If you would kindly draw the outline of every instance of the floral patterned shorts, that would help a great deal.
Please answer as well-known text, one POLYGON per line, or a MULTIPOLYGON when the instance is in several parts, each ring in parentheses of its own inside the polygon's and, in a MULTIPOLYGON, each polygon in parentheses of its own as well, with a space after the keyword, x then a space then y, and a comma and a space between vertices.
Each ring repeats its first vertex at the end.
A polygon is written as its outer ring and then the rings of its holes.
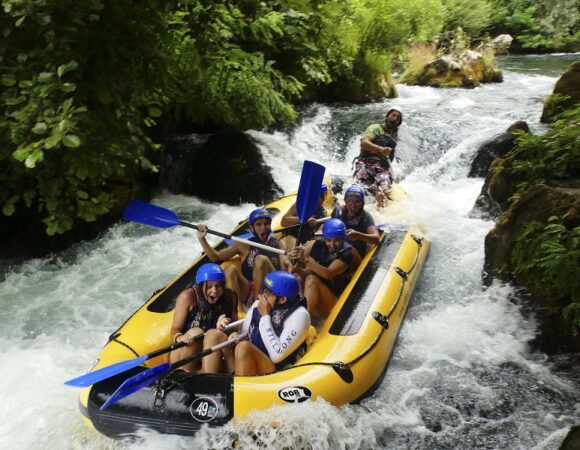
POLYGON ((391 191, 392 181, 392 176, 389 168, 385 168, 380 162, 360 160, 356 162, 355 174, 355 178, 361 183, 365 185, 369 192, 370 192, 374 195, 379 187, 383 192, 387 193, 391 191))

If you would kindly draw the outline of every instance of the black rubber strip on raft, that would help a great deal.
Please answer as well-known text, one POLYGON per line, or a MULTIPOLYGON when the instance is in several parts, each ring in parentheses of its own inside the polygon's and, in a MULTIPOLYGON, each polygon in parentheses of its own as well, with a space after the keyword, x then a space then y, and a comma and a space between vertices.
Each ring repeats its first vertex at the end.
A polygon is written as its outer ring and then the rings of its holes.
POLYGON ((330 328, 329 332, 333 335, 353 335, 358 333, 363 321, 367 317, 370 307, 376 296, 385 276, 395 257, 406 235, 406 231, 399 230, 395 230, 391 233, 387 234, 364 271, 356 282, 347 299, 330 328))

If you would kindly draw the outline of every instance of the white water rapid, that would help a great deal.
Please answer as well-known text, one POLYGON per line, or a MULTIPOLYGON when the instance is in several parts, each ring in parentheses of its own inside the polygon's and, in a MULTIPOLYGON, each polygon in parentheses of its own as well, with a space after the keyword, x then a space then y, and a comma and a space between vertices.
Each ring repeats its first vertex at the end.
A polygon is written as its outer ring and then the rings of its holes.
MULTIPOLYGON (((180 227, 162 230, 120 222, 95 241, 83 243, 55 256, 23 262, 4 262, 0 267, 0 449, 185 449, 230 448, 237 438, 240 448, 377 449, 557 449, 571 425, 580 423, 579 374, 541 354, 531 353, 527 343, 536 334, 536 323, 513 300, 514 288, 496 283, 485 290, 481 281, 484 237, 494 223, 468 216, 484 180, 466 177, 477 146, 508 128, 514 121, 525 120, 536 134, 546 129, 539 122, 544 98, 551 93, 559 74, 543 68, 543 57, 504 59, 504 82, 469 90, 398 86, 400 98, 368 105, 314 105, 304 110, 299 124, 287 131, 249 133, 260 146, 267 164, 275 169, 274 178, 285 191, 296 189, 303 159, 310 159, 326 165, 327 173, 351 176, 351 160, 358 152, 357 139, 369 123, 379 122, 390 105, 397 104, 405 111, 398 152, 401 162, 394 166, 408 197, 401 209, 424 228, 433 245, 384 380, 375 393, 358 404, 336 408, 320 400, 257 413, 244 423, 203 430, 196 437, 166 436, 144 431, 136 440, 113 441, 87 428, 79 412, 76 390, 64 386, 63 381, 86 372, 111 333, 156 290, 185 268, 200 251, 193 231, 180 227), (281 426, 269 427, 273 417, 281 426)), ((188 221, 208 223, 213 229, 227 231, 256 206, 247 203, 236 207, 206 203, 196 198, 160 193, 153 202, 180 212, 188 221)))

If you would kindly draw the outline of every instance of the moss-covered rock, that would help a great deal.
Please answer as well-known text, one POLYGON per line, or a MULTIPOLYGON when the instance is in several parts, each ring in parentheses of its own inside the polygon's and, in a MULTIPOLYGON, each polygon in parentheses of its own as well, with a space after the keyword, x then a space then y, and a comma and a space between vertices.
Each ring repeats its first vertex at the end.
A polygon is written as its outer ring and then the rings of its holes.
POLYGON ((487 194, 501 213, 494 229, 487 235, 485 244, 486 254, 484 275, 487 282, 496 277, 526 288, 540 320, 540 335, 535 344, 545 352, 580 351, 580 241, 580 126, 580 107, 576 106, 562 113, 549 131, 542 135, 523 134, 518 138, 516 147, 503 158, 498 158, 493 162, 487 181, 487 194))
POLYGON ((542 184, 530 188, 521 195, 500 218, 485 239, 485 275, 488 281, 495 278, 513 282, 517 285, 526 287, 531 295, 531 300, 540 319, 540 335, 536 341, 537 347, 549 353, 565 351, 580 351, 580 334, 575 332, 570 320, 564 320, 564 311, 573 301, 570 286, 574 287, 576 283, 573 278, 578 276, 577 270, 580 265, 580 252, 573 241, 580 230, 580 182, 572 182, 567 186, 550 186, 542 184))
POLYGON ((547 123, 552 122, 557 115, 576 104, 580 103, 580 61, 576 61, 569 68, 560 78, 557 82, 554 89, 553 94, 546 99, 541 119, 542 122, 547 123))
POLYGON ((420 69, 409 70, 404 73, 398 81, 406 84, 438 87, 458 87, 471 88, 479 86, 481 83, 492 82, 499 82, 503 81, 503 76, 501 72, 495 65, 493 61, 493 52, 490 48, 481 52, 471 50, 467 50, 462 52, 444 55, 429 62, 420 69))

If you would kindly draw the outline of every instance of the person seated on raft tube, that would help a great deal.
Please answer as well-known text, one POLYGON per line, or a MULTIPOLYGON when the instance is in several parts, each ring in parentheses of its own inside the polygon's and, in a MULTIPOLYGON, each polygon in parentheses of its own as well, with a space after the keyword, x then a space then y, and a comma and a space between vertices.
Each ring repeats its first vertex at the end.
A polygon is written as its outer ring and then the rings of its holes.
MULTIPOLYGON (((233 350, 226 347, 203 358, 203 371, 207 373, 219 373, 225 363, 227 370, 238 376, 246 376, 267 374, 295 363, 303 355, 305 348, 304 344, 310 328, 310 316, 305 307, 305 299, 300 295, 299 282, 294 275, 283 271, 277 271, 267 274, 264 280, 265 288, 250 308, 241 329, 240 333, 248 332, 248 340, 239 340, 233 350)), ((204 341, 204 348, 210 348, 228 339, 228 337, 221 330, 209 330, 204 341)), ((229 339, 239 339, 239 334, 235 332, 230 335, 229 339)))
POLYGON ((307 300, 307 311, 312 315, 316 313, 322 317, 326 317, 351 278, 354 270, 360 261, 360 257, 356 249, 346 242, 347 232, 345 224, 339 219, 334 218, 327 221, 323 226, 322 230, 323 240, 316 240, 310 241, 303 246, 298 246, 288 254, 292 261, 297 261, 291 267, 294 272, 304 279, 304 295, 307 300))
MULTIPOLYGON (((292 249, 299 243, 304 243, 314 238, 314 234, 319 228, 321 224, 316 220, 326 217, 328 214, 323 205, 328 191, 328 188, 326 184, 322 184, 320 192, 318 205, 314 213, 301 228, 298 227, 284 232, 285 236, 281 240, 282 245, 287 249, 292 249), (299 232, 301 236, 297 236, 299 232)), ((300 219, 297 212, 296 203, 294 203, 283 216, 281 220, 281 225, 284 227, 288 227, 300 224, 300 219)))
POLYGON ((392 107, 387 113, 383 124, 374 124, 369 126, 363 134, 360 143, 360 153, 356 160, 355 179, 366 187, 368 191, 374 195, 379 207, 383 206, 391 191, 393 179, 391 163, 394 159, 398 136, 398 129, 402 122, 402 111, 397 107, 392 107))
POLYGON ((344 198, 345 205, 336 207, 331 213, 331 217, 340 219, 344 222, 347 228, 347 237, 348 241, 358 252, 362 259, 367 253, 367 244, 377 244, 380 242, 379 231, 375 224, 374 219, 370 213, 364 210, 365 198, 364 190, 358 186, 351 186, 346 190, 344 198))
MULTIPOLYGON (((169 362, 173 363, 201 351, 202 347, 202 340, 194 341, 194 337, 212 329, 223 330, 233 320, 237 320, 237 301, 234 292, 225 288, 225 271, 216 263, 207 263, 198 268, 195 284, 182 291, 177 298, 171 329, 171 334, 175 342, 183 342, 187 345, 171 352, 169 356, 169 362)), ((182 367, 183 370, 190 372, 199 368, 199 361, 194 361, 182 367)))
MULTIPOLYGON (((206 239, 207 231, 207 225, 199 224, 197 236, 203 250, 210 260, 214 262, 222 262, 230 259, 237 255, 241 258, 241 270, 234 265, 229 265, 225 268, 226 278, 226 287, 233 290, 236 294, 238 299, 238 307, 240 311, 246 310, 248 304, 255 300, 262 287, 264 277, 270 272, 282 269, 285 264, 284 258, 275 253, 270 252, 235 241, 229 246, 219 251, 210 246, 206 239)), ((272 215, 265 209, 258 208, 251 212, 249 218, 249 223, 253 236, 250 241, 277 248, 281 248, 279 241, 271 235, 272 215)))

